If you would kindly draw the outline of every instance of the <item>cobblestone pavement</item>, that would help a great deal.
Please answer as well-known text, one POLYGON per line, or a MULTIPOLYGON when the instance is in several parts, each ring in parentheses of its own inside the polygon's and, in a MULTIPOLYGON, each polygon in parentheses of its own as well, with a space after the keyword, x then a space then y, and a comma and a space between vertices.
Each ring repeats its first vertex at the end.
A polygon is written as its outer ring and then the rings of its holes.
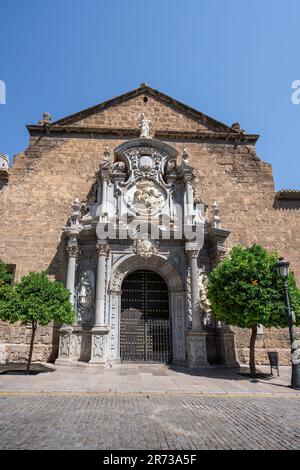
POLYGON ((140 394, 102 393, 98 394, 74 393, 31 394, 17 393, 1 393, 0 398, 0 449, 7 449, 163 449, 300 449, 299 396, 242 396, 175 394, 140 394))

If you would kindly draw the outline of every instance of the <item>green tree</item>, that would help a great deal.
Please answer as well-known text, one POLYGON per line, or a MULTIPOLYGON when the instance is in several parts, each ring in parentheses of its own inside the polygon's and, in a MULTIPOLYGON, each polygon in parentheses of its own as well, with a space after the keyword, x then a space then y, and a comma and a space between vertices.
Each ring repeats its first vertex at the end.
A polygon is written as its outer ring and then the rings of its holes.
POLYGON ((20 322, 25 325, 31 322, 32 330, 26 373, 29 373, 31 364, 35 335, 38 324, 46 326, 53 321, 66 324, 72 324, 75 320, 75 313, 70 302, 70 292, 59 282, 50 280, 45 272, 38 273, 32 272, 22 278, 21 281, 10 288, 5 290, 2 296, 0 296, 0 318, 11 323, 20 322))
MULTIPOLYGON (((230 325, 245 328, 251 328, 250 351, 250 374, 254 376, 256 372, 255 363, 255 344, 257 333, 257 326, 260 324, 266 327, 287 327, 287 312, 285 302, 283 281, 279 279, 276 270, 277 257, 275 253, 268 252, 262 247, 257 244, 247 248, 239 246, 233 248, 229 254, 211 273, 208 288, 208 296, 211 302, 213 313, 218 320, 223 321, 230 325)), ((297 287, 294 274, 290 272, 288 280, 291 306, 296 318, 296 324, 300 325, 300 291, 297 287)))

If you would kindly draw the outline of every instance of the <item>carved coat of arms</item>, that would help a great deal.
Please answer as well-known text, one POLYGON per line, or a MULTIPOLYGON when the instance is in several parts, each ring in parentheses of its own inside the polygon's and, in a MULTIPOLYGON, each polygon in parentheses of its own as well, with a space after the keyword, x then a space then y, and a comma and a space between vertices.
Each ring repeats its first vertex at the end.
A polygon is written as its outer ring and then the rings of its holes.
POLYGON ((155 184, 152 180, 140 180, 136 185, 136 190, 134 194, 133 200, 133 204, 137 204, 144 207, 146 211, 154 211, 159 209, 164 205, 165 199, 163 194, 155 184))

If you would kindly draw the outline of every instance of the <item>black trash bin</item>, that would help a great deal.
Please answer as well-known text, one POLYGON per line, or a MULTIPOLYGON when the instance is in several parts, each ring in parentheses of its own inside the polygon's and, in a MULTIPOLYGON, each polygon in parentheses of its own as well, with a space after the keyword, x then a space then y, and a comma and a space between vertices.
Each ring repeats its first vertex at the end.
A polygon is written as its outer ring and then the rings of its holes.
POLYGON ((271 370, 271 374, 273 375, 273 370, 271 369, 275 368, 277 369, 277 376, 279 376, 279 355, 277 351, 271 351, 273 352, 268 352, 268 356, 270 364, 271 370))

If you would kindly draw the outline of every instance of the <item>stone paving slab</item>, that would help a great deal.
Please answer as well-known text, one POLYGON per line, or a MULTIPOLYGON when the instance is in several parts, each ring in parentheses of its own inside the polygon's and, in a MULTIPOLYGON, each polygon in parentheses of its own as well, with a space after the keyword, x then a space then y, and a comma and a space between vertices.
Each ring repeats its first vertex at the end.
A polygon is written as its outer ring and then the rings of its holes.
MULTIPOLYGON (((43 392, 63 391, 106 392, 170 392, 198 393, 243 394, 300 395, 300 391, 296 391, 289 388, 291 373, 291 367, 280 367, 280 378, 275 375, 254 380, 244 376, 239 375, 237 370, 218 368, 206 369, 195 371, 188 369, 170 367, 163 365, 155 365, 141 366, 133 364, 131 365, 120 365, 107 369, 63 367, 56 367, 54 372, 47 372, 32 376, 12 375, 0 375, 0 392, 26 391, 43 392)), ((259 366, 259 372, 269 373, 269 366, 259 366)), ((4 370, 6 366, 0 366, 0 372, 4 370)))
POLYGON ((71 394, 60 392, 52 395, 37 393, 33 395, 16 392, 0 395, 0 449, 152 449, 156 450, 227 449, 300 449, 300 428, 299 413, 300 397, 285 396, 267 397, 257 395, 249 397, 232 397, 221 395, 194 396, 182 393, 171 395, 161 393, 154 395, 109 393, 105 394, 71 394))

